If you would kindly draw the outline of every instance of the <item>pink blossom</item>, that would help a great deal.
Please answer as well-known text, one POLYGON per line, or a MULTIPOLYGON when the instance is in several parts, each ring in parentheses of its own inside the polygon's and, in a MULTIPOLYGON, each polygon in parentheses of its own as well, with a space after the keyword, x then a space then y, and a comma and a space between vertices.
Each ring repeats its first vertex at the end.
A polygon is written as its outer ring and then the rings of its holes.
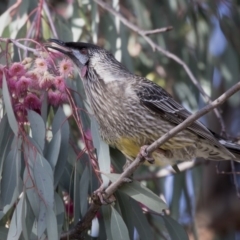
POLYGON ((15 64, 14 62, 10 68, 9 67, 9 72, 10 76, 23 76, 25 73, 26 72, 23 64, 21 63, 15 62, 15 64))
POLYGON ((24 76, 22 76, 16 83, 16 90, 18 94, 22 96, 23 95, 25 95, 27 91, 29 86, 31 83, 31 79, 24 76))
POLYGON ((3 74, 3 68, 1 64, 0 66, 0 88, 2 88, 3 74))
POLYGON ((40 88, 45 89, 49 88, 50 87, 51 87, 54 82, 54 78, 55 79, 53 75, 46 71, 40 79, 39 84, 40 88))
POLYGON ((14 111, 19 122, 25 122, 27 121, 26 116, 27 116, 27 112, 23 104, 20 103, 16 105, 15 104, 14 111))
POLYGON ((68 59, 63 59, 59 64, 59 71, 62 76, 66 77, 70 74, 72 74, 73 68, 72 62, 68 59))
POLYGON ((47 71, 48 68, 46 60, 42 58, 36 58, 35 62, 36 70, 40 72, 44 72, 47 71))
POLYGON ((29 57, 25 57, 27 58, 23 59, 22 64, 23 64, 25 69, 29 69, 31 67, 33 60, 33 59, 29 57))
POLYGON ((66 93, 61 93, 61 98, 60 102, 63 103, 69 102, 68 101, 68 97, 66 93))
POLYGON ((34 94, 30 93, 32 94, 28 94, 24 100, 24 106, 29 109, 35 110, 36 112, 40 113, 41 103, 40 99, 34 94))
POLYGON ((59 106, 61 99, 61 93, 59 92, 55 92, 51 90, 48 92, 48 98, 49 104, 53 105, 54 106, 59 106))
POLYGON ((9 90, 10 88, 10 92, 12 92, 16 90, 16 85, 18 78, 19 77, 13 76, 15 77, 11 77, 7 79, 9 90))
POLYGON ((31 79, 31 83, 30 87, 35 89, 39 89, 40 88, 39 84, 39 80, 40 76, 38 72, 36 71, 30 71, 32 72, 28 72, 26 76, 31 79))
POLYGON ((66 87, 65 82, 63 78, 64 77, 58 76, 57 76, 54 81, 55 85, 55 86, 59 91, 64 92, 66 87))

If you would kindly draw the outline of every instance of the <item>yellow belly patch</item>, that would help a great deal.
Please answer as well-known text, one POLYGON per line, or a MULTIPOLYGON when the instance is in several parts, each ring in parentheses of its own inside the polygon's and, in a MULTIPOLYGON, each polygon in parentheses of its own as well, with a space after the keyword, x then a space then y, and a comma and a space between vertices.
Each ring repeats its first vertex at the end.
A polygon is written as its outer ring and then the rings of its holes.
POLYGON ((136 143, 137 142, 132 139, 126 138, 121 138, 116 145, 117 148, 121 151, 122 151, 123 154, 134 159, 134 157, 135 159, 138 153, 139 153, 140 149, 141 146, 136 143))

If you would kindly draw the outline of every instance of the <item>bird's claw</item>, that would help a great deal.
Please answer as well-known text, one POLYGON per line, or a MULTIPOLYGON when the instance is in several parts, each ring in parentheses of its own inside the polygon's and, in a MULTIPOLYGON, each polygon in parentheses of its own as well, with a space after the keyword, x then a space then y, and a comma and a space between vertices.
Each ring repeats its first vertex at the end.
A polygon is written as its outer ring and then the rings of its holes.
POLYGON ((153 164, 155 162, 154 158, 150 155, 149 154, 146 150, 148 146, 146 145, 145 145, 141 147, 140 152, 141 156, 151 164, 153 164))

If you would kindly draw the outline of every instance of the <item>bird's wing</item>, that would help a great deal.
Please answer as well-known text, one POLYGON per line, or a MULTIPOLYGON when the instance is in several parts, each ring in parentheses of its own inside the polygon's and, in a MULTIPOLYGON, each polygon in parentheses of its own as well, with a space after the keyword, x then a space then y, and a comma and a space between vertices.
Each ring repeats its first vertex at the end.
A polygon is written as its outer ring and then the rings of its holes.
MULTIPOLYGON (((169 94, 162 88, 156 84, 146 79, 141 79, 141 84, 138 84, 137 96, 139 97, 141 103, 148 108, 153 111, 161 115, 165 119, 172 123, 177 125, 183 122, 187 118, 192 114, 184 108, 184 107, 174 100, 170 94, 169 94)), ((217 146, 223 149, 223 146, 218 142, 210 131, 199 121, 196 121, 190 125, 187 129, 191 130, 193 132, 203 138, 209 140, 217 146)))

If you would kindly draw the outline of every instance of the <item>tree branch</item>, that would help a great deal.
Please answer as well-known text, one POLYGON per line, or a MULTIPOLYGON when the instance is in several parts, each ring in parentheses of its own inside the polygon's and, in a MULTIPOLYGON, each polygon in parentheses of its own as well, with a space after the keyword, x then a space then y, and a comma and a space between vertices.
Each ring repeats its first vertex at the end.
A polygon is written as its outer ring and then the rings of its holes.
MULTIPOLYGON (((149 146, 146 148, 147 154, 150 154, 171 138, 175 136, 175 135, 189 126, 195 121, 204 115, 220 105, 233 95, 235 93, 240 90, 240 82, 239 82, 233 86, 218 98, 214 101, 200 110, 190 116, 184 121, 165 134, 149 146)), ((95 216, 96 212, 100 209, 101 203, 98 196, 93 195, 92 202, 86 214, 82 220, 78 222, 76 226, 73 229, 66 233, 62 234, 61 238, 62 240, 73 239, 82 239, 81 234, 88 229, 91 225, 92 220, 95 216)), ((137 157, 125 170, 120 176, 120 177, 117 181, 112 183, 109 187, 106 188, 105 193, 106 193, 105 197, 108 198, 125 182, 125 179, 130 177, 140 164, 141 165, 144 161, 144 157, 139 153, 137 157)))
MULTIPOLYGON (((154 30, 147 31, 142 29, 135 25, 125 18, 118 12, 109 5, 101 0, 94 0, 96 3, 109 12, 120 19, 120 21, 130 29, 136 32, 146 40, 149 44, 152 47, 153 51, 157 50, 167 57, 173 60, 182 66, 189 77, 193 83, 198 89, 202 95, 205 101, 205 102, 210 103, 212 102, 210 98, 206 92, 203 89, 199 82, 194 75, 190 69, 184 61, 174 54, 164 49, 157 44, 150 38, 147 36, 150 31, 151 34, 155 33, 154 31, 158 32, 158 29, 154 30)), ((219 111, 215 107, 214 112, 217 118, 220 123, 222 131, 222 133, 226 133, 225 125, 223 120, 219 111)))

